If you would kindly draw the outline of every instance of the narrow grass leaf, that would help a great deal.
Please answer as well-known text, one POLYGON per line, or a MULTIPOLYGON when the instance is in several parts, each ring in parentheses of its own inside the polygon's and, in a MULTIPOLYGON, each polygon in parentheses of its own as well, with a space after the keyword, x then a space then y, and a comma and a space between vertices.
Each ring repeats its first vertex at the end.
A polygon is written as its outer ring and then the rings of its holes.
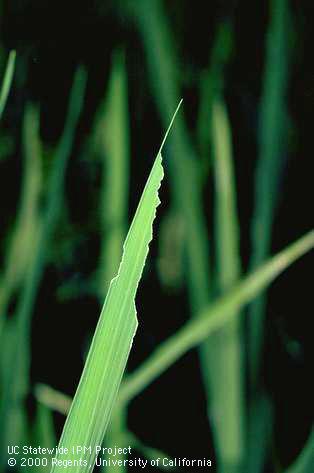
POLYGON ((208 158, 211 152, 212 146, 211 134, 212 122, 212 105, 217 93, 221 93, 223 89, 225 74, 224 75, 225 68, 231 56, 233 40, 233 29, 230 22, 226 21, 219 24, 215 35, 208 69, 202 72, 199 77, 199 110, 197 118, 197 130, 198 145, 201 157, 204 163, 202 172, 203 176, 203 183, 208 177, 208 172, 211 162, 208 158))
POLYGON ((52 410, 48 407, 40 403, 38 403, 36 407, 37 411, 36 413, 35 428, 35 434, 36 440, 35 444, 39 444, 45 447, 53 448, 56 444, 56 437, 53 419, 52 410))
MULTIPOLYGON (((236 315, 210 338, 203 344, 208 347, 208 362, 210 378, 210 394, 209 405, 213 427, 213 431, 220 467, 219 471, 235 472, 240 471, 245 457, 244 366, 242 356, 242 320, 236 315)), ((221 294, 229 290, 239 280, 241 271, 239 242, 239 227, 237 215, 236 196, 236 188, 232 155, 232 140, 227 111, 223 101, 218 94, 212 105, 212 134, 213 166, 215 186, 215 206, 216 256, 217 288, 221 294)))
MULTIPOLYGON (((51 471, 53 473, 62 473, 64 469, 62 461, 67 460, 73 460, 73 465, 68 468, 69 473, 87 472, 93 467, 96 460, 96 446, 100 446, 106 431, 136 330, 137 322, 135 303, 135 296, 148 251, 148 245, 152 238, 152 226, 159 203, 158 191, 163 177, 161 150, 163 142, 147 182, 124 244, 123 254, 118 274, 112 281, 106 298, 77 390, 63 430, 59 445, 69 449, 67 454, 58 455, 51 471), (80 466, 77 455, 71 449, 77 445, 91 446, 91 451, 79 456, 88 462, 86 466, 80 466)), ((178 107, 170 124, 167 135, 177 112, 178 107)))
POLYGON ((7 307, 10 301, 12 295, 19 287, 25 276, 26 270, 32 257, 32 250, 38 223, 37 218, 39 198, 42 185, 41 150, 39 136, 39 114, 37 109, 33 106, 28 104, 25 109, 23 124, 23 142, 24 152, 23 175, 20 203, 11 239, 6 253, 3 273, 0 278, 0 340, 7 311, 7 307))
POLYGON ((67 415, 70 409, 72 401, 72 398, 69 396, 56 390, 49 386, 41 383, 36 383, 34 390, 34 395, 37 401, 45 406, 50 409, 60 413, 64 415, 67 415))
MULTIPOLYGON (((180 114, 170 138, 168 147, 171 153, 168 163, 169 175, 171 180, 172 204, 175 211, 182 217, 185 232, 184 242, 187 258, 187 269, 186 276, 192 313, 196 313, 208 303, 210 285, 209 254, 206 224, 202 207, 202 196, 201 175, 198 160, 188 132, 184 117, 180 114)), ((141 0, 129 4, 131 12, 136 18, 139 30, 143 37, 143 43, 146 49, 146 59, 156 102, 162 122, 167 126, 168 118, 175 106, 180 96, 180 84, 178 80, 177 68, 179 61, 174 49, 170 26, 162 2, 154 0, 149 2, 141 0)))
POLYGON ((103 167, 102 175, 101 208, 102 245, 97 284, 98 292, 102 301, 108 290, 110 282, 117 272, 121 258, 123 242, 125 238, 127 229, 129 178, 129 163, 130 159, 129 152, 129 137, 127 79, 124 53, 119 49, 113 54, 112 70, 109 82, 107 96, 104 104, 99 111, 95 132, 97 136, 96 141, 97 148, 96 152, 100 154, 103 167))
MULTIPOLYGON (((33 423, 31 445, 39 445, 44 448, 48 448, 53 449, 56 444, 56 437, 54 425, 53 412, 50 408, 45 405, 41 403, 37 403, 36 410, 36 416, 34 424, 33 423)), ((45 459, 47 459, 46 455, 40 454, 37 456, 42 459, 42 463, 37 461, 37 465, 33 465, 29 470, 30 472, 41 473, 47 473, 48 468, 45 465, 45 459)), ((21 467, 21 471, 23 470, 21 467)))
MULTIPOLYGON (((267 257, 270 250, 272 229, 277 201, 279 181, 282 173, 284 149, 284 137, 286 133, 287 116, 286 114, 285 97, 288 84, 288 52, 287 48, 288 40, 288 0, 271 0, 271 18, 267 36, 265 68, 261 103, 259 129, 259 153, 256 170, 255 181, 255 202, 253 214, 251 233, 252 245, 252 256, 250 264, 251 269, 258 267, 267 257)), ((259 297, 251 307, 252 315, 249 320, 249 365, 252 390, 258 377, 264 330, 265 297, 259 297)))
POLYGON ((14 50, 9 53, 9 56, 5 72, 0 91, 0 119, 1 119, 7 100, 11 86, 14 73, 16 54, 14 50))
POLYGON ((263 471, 265 464, 265 459, 269 451, 272 439, 273 426, 274 420, 274 412, 273 414, 274 407, 269 395, 265 393, 260 393, 251 403, 248 417, 255 420, 251 423, 247 441, 246 470, 249 473, 257 473, 263 471))

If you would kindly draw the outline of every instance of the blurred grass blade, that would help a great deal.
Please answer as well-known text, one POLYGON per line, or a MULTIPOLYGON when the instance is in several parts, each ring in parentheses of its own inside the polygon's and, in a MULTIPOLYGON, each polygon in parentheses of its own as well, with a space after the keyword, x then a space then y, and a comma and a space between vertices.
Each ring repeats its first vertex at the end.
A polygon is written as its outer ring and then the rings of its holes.
POLYGON ((14 50, 9 53, 9 56, 5 72, 0 91, 0 119, 1 119, 7 100, 11 86, 14 73, 15 61, 16 57, 16 53, 14 50))
POLYGON ((72 398, 69 396, 56 390, 49 386, 41 383, 35 385, 34 391, 34 395, 38 402, 39 403, 44 405, 48 408, 64 415, 67 415, 70 409, 72 401, 72 398))
POLYGON ((232 320, 243 306, 250 302, 282 272, 286 269, 295 261, 314 247, 314 231, 311 231, 277 254, 255 271, 247 276, 225 295, 220 298, 208 308, 202 311, 200 316, 194 318, 158 347, 155 351, 140 367, 127 377, 121 388, 120 395, 120 402, 127 403, 137 395, 166 370, 187 351, 201 343, 216 330, 221 329, 224 325, 232 320))
MULTIPOLYGON (((72 447, 78 445, 87 445, 92 447, 92 453, 79 455, 89 463, 86 467, 74 466, 67 469, 71 472, 89 472, 96 459, 95 446, 101 444, 110 419, 111 413, 121 381, 137 326, 135 303, 135 296, 148 251, 148 245, 152 238, 152 226, 159 203, 158 191, 163 177, 163 173, 161 152, 162 144, 152 169, 124 244, 123 254, 118 274, 111 282, 85 365, 60 441, 60 445, 69 448, 69 454, 56 456, 62 463, 52 467, 51 473, 59 473, 63 472, 62 460, 69 459, 73 460, 78 459, 72 452, 72 447)), ((177 112, 177 108, 166 134, 167 135, 177 112)))
POLYGON ((36 407, 37 412, 36 413, 35 428, 35 432, 36 442, 33 444, 40 444, 45 447, 49 447, 50 448, 56 446, 56 438, 53 419, 52 410, 39 402, 36 407))
POLYGON ((313 473, 314 457, 314 429, 313 427, 308 440, 303 450, 297 459, 288 469, 285 473, 313 473))
POLYGON ((246 467, 245 471, 255 473, 264 471, 265 463, 265 459, 269 451, 272 439, 273 427, 273 405, 271 400, 268 395, 261 393, 258 397, 251 402, 249 416, 249 418, 255 420, 251 422, 247 443, 246 467))
MULTIPOLYGON (((199 163, 189 135, 184 117, 180 114, 167 146, 170 151, 170 157, 168 161, 169 176, 171 180, 172 204, 175 212, 182 216, 183 224, 185 232, 184 241, 187 259, 187 270, 185 275, 188 283, 189 296, 192 313, 196 313, 208 303, 210 286, 208 242, 206 224, 202 208, 202 178, 199 167, 199 163)), ((146 51, 146 58, 155 100, 162 121, 167 127, 168 118, 181 96, 179 78, 177 72, 178 58, 175 53, 173 40, 162 2, 158 0, 138 0, 127 5, 136 19, 146 51)))
MULTIPOLYGON (((245 402, 244 393, 245 389, 244 366, 242 356, 242 320, 234 313, 234 317, 210 338, 206 342, 210 374, 210 396, 209 403, 210 417, 213 422, 213 435, 215 440, 218 459, 218 468, 220 472, 239 472, 243 470, 243 462, 245 455, 245 415, 244 408, 245 402)), ((232 137, 226 109, 222 99, 218 95, 212 105, 212 132, 213 166, 215 186, 215 229, 217 287, 220 294, 226 293, 239 280, 241 271, 239 243, 239 228, 236 204, 236 188, 232 157, 232 137)))
POLYGON ((217 26, 210 58, 209 66, 207 70, 202 71, 199 77, 199 110, 197 118, 197 130, 198 145, 203 163, 203 182, 205 183, 208 176, 208 172, 211 161, 207 158, 211 154, 212 144, 211 136, 212 120, 212 108, 215 97, 222 92, 225 78, 225 69, 230 59, 234 41, 232 24, 228 21, 224 21, 217 26))
MULTIPOLYGON (((25 440, 26 432, 26 414, 20 401, 27 391, 28 384, 25 361, 28 355, 27 341, 17 329, 18 323, 16 317, 8 318, 8 307, 18 289, 23 288, 28 271, 33 259, 33 250, 38 232, 38 213, 40 192, 42 188, 42 167, 39 138, 39 116, 38 109, 27 103, 23 119, 23 146, 24 150, 23 163, 24 172, 21 185, 20 204, 5 260, 5 267, 0 282, 0 344, 3 348, 0 363, 1 363, 0 418, 1 428, 0 437, 1 445, 7 445, 11 439, 18 442, 25 440), (15 369, 12 373, 13 362, 18 350, 21 356, 22 364, 14 363, 15 369)), ((0 472, 2 464, 5 454, 0 461, 0 472)))
POLYGON ((42 176, 41 149, 39 137, 39 111, 32 105, 28 104, 25 109, 23 124, 24 169, 19 208, 14 228, 8 249, 5 256, 5 261, 3 274, 0 279, 0 340, 1 338, 3 325, 7 314, 7 308, 12 295, 18 288, 23 280, 32 255, 32 249, 37 228, 37 217, 40 193, 42 186, 42 176))
MULTIPOLYGON (((5 453, 7 445, 11 444, 16 437, 11 434, 15 412, 22 409, 28 390, 30 361, 29 350, 31 323, 32 315, 36 298, 46 261, 47 249, 53 234, 62 203, 66 166, 71 152, 77 124, 82 106, 86 80, 86 74, 83 69, 79 69, 75 77, 69 100, 69 106, 64 130, 57 148, 48 182, 47 198, 42 220, 37 225, 37 230, 33 236, 31 256, 24 276, 23 285, 18 301, 16 311, 12 321, 15 325, 15 343, 10 346, 9 363, 2 392, 0 411, 0 421, 1 425, 0 436, 0 448, 5 453), (14 370, 10 369, 14 365, 14 370)), ((2 455, 0 462, 5 462, 6 456, 2 455)))
MULTIPOLYGON (((288 0, 271 0, 271 17, 269 29, 267 36, 265 69, 261 104, 259 128, 259 156, 257 162, 255 181, 255 204, 251 230, 252 248, 251 269, 258 267, 267 257, 270 251, 272 228, 278 195, 279 182, 283 166, 283 144, 287 121, 285 102, 285 96, 288 84, 288 63, 287 59, 288 51, 288 0)), ((249 360, 250 376, 252 388, 255 384, 258 376, 263 339, 264 325, 265 297, 260 297, 253 304, 251 308, 251 316, 249 320, 249 360)))
POLYGON ((101 157, 103 165, 103 171, 101 201, 101 224, 103 237, 97 284, 98 292, 103 302, 111 280, 117 272, 121 258, 123 242, 126 237, 128 208, 129 174, 129 136, 127 77, 124 53, 117 50, 113 56, 112 70, 109 82, 107 98, 98 115, 96 127, 96 140, 97 151, 101 157))
MULTIPOLYGON (((37 403, 36 410, 36 416, 35 421, 33 426, 32 439, 32 445, 40 445, 45 448, 52 448, 56 446, 56 438, 53 418, 53 414, 51 409, 41 403, 37 403)), ((41 466, 34 466, 28 470, 37 473, 47 473, 48 468, 43 465, 41 466)), ((37 455, 41 458, 45 458, 45 455, 37 455)))

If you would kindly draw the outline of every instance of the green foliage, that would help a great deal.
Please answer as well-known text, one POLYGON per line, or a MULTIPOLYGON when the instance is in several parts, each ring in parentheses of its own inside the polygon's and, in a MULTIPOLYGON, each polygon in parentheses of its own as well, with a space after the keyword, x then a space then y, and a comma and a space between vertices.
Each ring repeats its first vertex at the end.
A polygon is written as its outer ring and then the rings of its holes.
MULTIPOLYGON (((208 340, 208 351, 210 359, 211 386, 210 407, 213 422, 219 463, 222 471, 240 470, 243 466, 245 455, 245 425, 246 421, 245 410, 245 377, 243 351, 243 332, 242 321, 238 315, 208 340), (230 389, 226 390, 226 384, 230 389)), ((222 100, 218 98, 214 101, 212 109, 213 147, 213 168, 215 184, 215 211, 217 284, 219 292, 223 294, 231 288, 240 278, 241 268, 239 244, 239 228, 236 205, 236 186, 233 168, 232 149, 232 139, 227 112, 222 100)))
MULTIPOLYGON (((0 439, 0 446, 4 452, 14 439, 14 423, 12 419, 21 418, 24 408, 24 404, 29 388, 30 350, 30 329, 34 306, 39 286, 46 262, 48 244, 52 238, 56 223, 61 209, 66 166, 72 148, 74 136, 83 101, 83 97, 86 80, 86 75, 83 70, 79 70, 76 75, 70 97, 68 114, 63 133, 55 155, 48 184, 46 206, 42 220, 36 219, 36 233, 31 232, 32 241, 27 240, 31 245, 35 244, 36 251, 32 254, 28 247, 25 252, 30 257, 24 267, 25 272, 21 291, 13 321, 13 329, 15 333, 15 343, 8 344, 7 363, 2 390, 0 409, 1 428, 0 439), (15 366, 14 371, 9 367, 15 366)), ((28 222, 29 214, 25 218, 21 217, 20 224, 25 231, 25 224, 32 229, 34 224, 28 222)), ((16 428, 18 441, 26 438, 21 429, 16 428)), ((28 186, 30 194, 34 190, 32 186, 28 186)), ((22 205, 22 210, 27 211, 28 207, 22 205)), ((23 238, 19 238, 20 243, 24 244, 23 238)), ((17 235, 22 230, 18 226, 17 235)), ((31 136, 28 144, 33 143, 31 136)), ((32 160, 40 157, 31 156, 32 160)), ((5 461, 5 454, 0 460, 5 461)), ((32 178, 37 177, 33 173, 32 178)), ((11 325, 11 320, 7 322, 11 325)))
MULTIPOLYGON (((265 68, 259 121, 259 153, 256 170, 255 181, 255 202, 251 233, 252 239, 252 246, 251 269, 258 267, 267 257, 270 252, 272 229, 277 203, 277 191, 284 166, 285 139, 287 135, 286 94, 288 82, 288 70, 287 52, 289 17, 288 2, 284 0, 272 0, 271 5, 271 17, 267 35, 265 68)), ((265 297, 260 297, 251 307, 252 314, 249 326, 249 345, 250 353, 249 360, 251 384, 253 389, 258 377, 264 334, 265 297)))
POLYGON ((6 103, 9 93, 13 77, 15 64, 16 55, 16 51, 11 51, 8 60, 5 72, 0 90, 0 119, 1 119, 6 103))
POLYGON ((314 231, 311 231, 267 262, 254 272, 250 274, 208 308, 202 310, 198 317, 190 321, 159 347, 151 357, 144 362, 135 372, 128 376, 121 389, 120 396, 121 403, 128 402, 139 393, 181 356, 189 350, 206 340, 209 335, 225 326, 228 322, 232 321, 240 309, 254 298, 283 271, 298 258, 314 248, 314 231))
MULTIPOLYGON (((32 87, 47 65, 35 47, 18 49, 18 67, 15 72, 15 50, 6 55, 1 47, 0 114, 1 126, 0 151, 4 174, 14 172, 13 192, 3 192, 3 213, 8 218, 1 236, 0 313, 0 450, 5 453, 7 444, 35 444, 53 447, 56 443, 53 410, 68 416, 59 445, 71 447, 75 444, 100 445, 103 439, 107 447, 130 445, 148 459, 170 457, 146 439, 128 430, 129 403, 188 351, 197 348, 210 429, 217 461, 217 473, 261 473, 268 464, 272 473, 281 459, 276 447, 275 419, 280 410, 267 391, 261 372, 265 340, 267 290, 274 279, 314 246, 314 235, 312 231, 271 258, 281 185, 292 173, 285 160, 294 153, 290 147, 288 104, 293 103, 294 136, 301 131, 295 104, 305 56, 306 22, 297 30, 302 15, 291 15, 288 0, 269 0, 267 23, 263 15, 256 37, 263 34, 263 74, 258 53, 244 71, 247 33, 240 8, 223 16, 213 16, 206 25, 208 37, 203 38, 197 16, 186 18, 193 9, 188 2, 164 2, 160 0, 127 0, 110 3, 110 21, 119 23, 119 40, 106 43, 103 53, 113 60, 105 81, 101 82, 106 63, 100 53, 95 83, 95 64, 84 49, 78 53, 90 72, 86 96, 92 101, 83 101, 87 75, 80 67, 73 84, 63 130, 55 150, 46 136, 46 82, 40 85, 38 93, 32 87), (135 297, 147 255, 158 198, 158 190, 163 174, 160 149, 123 248, 134 186, 142 162, 133 158, 132 148, 149 145, 148 132, 147 119, 166 127, 180 96, 187 95, 185 113, 179 114, 163 155, 169 178, 152 260, 145 273, 144 297, 173 301, 191 317, 164 341, 159 343, 137 368, 121 381, 136 328, 135 297), (35 309, 40 308, 40 323, 49 324, 50 296, 64 317, 86 297, 104 305, 74 401, 69 396, 46 385, 35 375, 35 390, 30 375, 33 351, 32 333, 36 328, 35 309), (292 60, 291 37, 296 26, 301 60, 292 60), (7 195, 18 197, 17 203, 10 201, 9 209, 17 209, 15 217, 5 210, 7 195), (47 297, 45 289, 51 275, 58 289, 47 297), (242 155, 241 146, 246 139, 256 155, 242 155), (35 415, 31 417, 28 401, 33 393, 37 401, 35 415), (251 163, 255 165, 253 182, 244 182, 242 172, 251 180, 251 163), (76 186, 83 185, 82 194, 76 203, 76 186), (16 99, 8 101, 13 80, 16 99), (149 278, 159 276, 158 287, 149 278), (88 208, 83 221, 81 205, 88 208), (249 201, 243 208, 243 194, 249 201)), ((287 473, 307 473, 313 469, 313 432, 306 445, 287 473)), ((66 79, 66 70, 55 68, 47 89, 60 103, 57 75, 66 79)), ((88 467, 71 466, 68 471, 84 473, 96 459, 87 453, 88 467)), ((90 313, 73 309, 78 325, 90 313)), ((6 472, 6 453, 0 454, 0 473, 6 472)), ((104 8, 96 19, 101 22, 108 17, 104 8)), ((71 63, 72 44, 67 50, 67 62, 71 63)), ((178 320, 171 307, 166 317, 178 320)), ((71 454, 57 457, 61 460, 75 459, 71 454)), ((54 473, 65 469, 60 465, 53 468, 54 473)), ((293 144, 299 152, 301 140, 293 144)), ((57 345, 53 357, 59 356, 57 345)), ((57 326, 56 333, 65 333, 57 326)))
POLYGON ((80 381, 67 418, 59 444, 69 450, 67 454, 57 455, 57 461, 61 462, 52 467, 51 473, 57 473, 63 471, 62 461, 73 460, 73 465, 68 468, 70 472, 88 472, 96 459, 96 446, 101 445, 109 422, 111 413, 118 391, 136 330, 137 326, 135 303, 135 296, 144 266, 148 251, 148 246, 152 238, 152 226, 159 201, 158 192, 163 175, 161 151, 175 116, 175 112, 148 179, 139 204, 125 241, 121 263, 117 275, 111 282, 80 381), (74 465, 78 455, 72 452, 72 448, 77 445, 84 445, 91 446, 92 453, 88 452, 79 455, 83 461, 87 459, 87 466, 74 465))

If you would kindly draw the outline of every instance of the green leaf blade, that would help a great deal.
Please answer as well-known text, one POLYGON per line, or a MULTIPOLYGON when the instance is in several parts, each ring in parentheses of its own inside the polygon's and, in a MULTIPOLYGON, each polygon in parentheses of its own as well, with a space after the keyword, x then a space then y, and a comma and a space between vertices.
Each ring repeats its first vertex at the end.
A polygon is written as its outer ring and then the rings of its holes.
MULTIPOLYGON (((289 57, 287 47, 289 36, 290 10, 288 0, 274 0, 271 4, 271 17, 267 34, 265 66, 259 123, 259 154, 256 165, 254 190, 255 194, 255 200, 252 218, 251 230, 252 254, 249 268, 253 270, 266 260, 270 253, 272 240, 272 230, 278 202, 280 182, 285 162, 284 158, 286 146, 285 146, 288 129, 286 97, 289 83, 289 57)), ((266 295, 262 295, 255 301, 250 308, 251 315, 249 323, 249 331, 248 338, 250 387, 253 392, 256 387, 260 372, 260 367, 264 334, 264 327, 266 303, 266 295)))
MULTIPOLYGON (((236 313, 233 318, 203 344, 207 351, 210 381, 209 394, 209 409, 213 430, 213 436, 216 447, 218 468, 221 472, 236 472, 241 470, 245 456, 245 380, 244 376, 242 320, 236 313), (226 385, 230 386, 228 390, 224 389, 226 385)), ((227 109, 222 95, 217 94, 212 103, 212 128, 213 170, 215 186, 215 231, 217 286, 221 295, 232 288, 239 279, 241 271, 241 263, 239 243, 239 226, 237 209, 236 184, 233 161, 232 136, 227 109)))
POLYGON ((2 85, 0 88, 0 120, 4 111, 10 90, 13 78, 15 65, 16 53, 14 50, 10 52, 5 72, 3 80, 2 85))
MULTIPOLYGON (((148 246, 152 238, 152 225, 156 213, 156 209, 160 202, 158 192, 163 176, 162 158, 159 152, 154 164, 126 239, 121 263, 117 276, 112 280, 101 314, 79 385, 70 410, 59 445, 69 449, 68 453, 57 456, 57 460, 72 460, 73 465, 69 464, 67 470, 72 473, 90 471, 96 460, 95 445, 101 445, 110 417, 135 334, 137 326, 136 312, 134 299, 148 251, 148 246), (77 455, 72 452, 72 447, 78 445, 92 446, 92 451, 77 455), (79 457, 88 462, 86 467, 74 462, 79 457)), ((60 473, 65 469, 61 464, 52 466, 51 473, 60 473)))

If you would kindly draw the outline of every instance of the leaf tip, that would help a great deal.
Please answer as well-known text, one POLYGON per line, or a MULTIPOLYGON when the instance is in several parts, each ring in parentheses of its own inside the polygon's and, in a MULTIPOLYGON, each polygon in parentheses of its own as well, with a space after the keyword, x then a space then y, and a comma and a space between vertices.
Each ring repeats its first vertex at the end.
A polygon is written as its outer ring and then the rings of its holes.
POLYGON ((183 99, 182 97, 178 104, 173 115, 167 130, 165 134, 159 150, 158 155, 161 155, 161 152, 165 143, 170 132, 175 119, 178 112, 180 108, 183 101, 183 99))

